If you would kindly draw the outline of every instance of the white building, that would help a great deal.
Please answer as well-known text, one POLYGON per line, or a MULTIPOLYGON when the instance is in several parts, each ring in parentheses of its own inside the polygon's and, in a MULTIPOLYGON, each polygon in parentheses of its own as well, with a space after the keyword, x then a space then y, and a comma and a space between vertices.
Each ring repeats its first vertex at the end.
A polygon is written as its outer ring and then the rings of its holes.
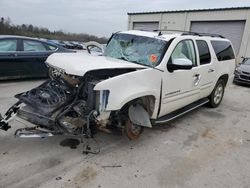
POLYGON ((147 30, 180 30, 206 33, 219 34, 231 40, 233 44, 238 58, 242 56, 246 57, 250 57, 250 7, 236 7, 234 8, 228 8, 208 9, 186 10, 171 11, 149 12, 128 13, 128 29, 147 30))

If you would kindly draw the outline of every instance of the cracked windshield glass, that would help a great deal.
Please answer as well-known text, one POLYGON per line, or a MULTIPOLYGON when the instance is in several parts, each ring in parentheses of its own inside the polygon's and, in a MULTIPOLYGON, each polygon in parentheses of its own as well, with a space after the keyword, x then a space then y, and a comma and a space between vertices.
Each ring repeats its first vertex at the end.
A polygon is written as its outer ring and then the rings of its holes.
POLYGON ((142 36, 138 36, 127 34, 115 34, 112 38, 108 44, 104 53, 104 56, 125 60, 131 62, 153 67, 157 66, 160 62, 162 57, 163 52, 167 42, 156 38, 151 38, 142 36))

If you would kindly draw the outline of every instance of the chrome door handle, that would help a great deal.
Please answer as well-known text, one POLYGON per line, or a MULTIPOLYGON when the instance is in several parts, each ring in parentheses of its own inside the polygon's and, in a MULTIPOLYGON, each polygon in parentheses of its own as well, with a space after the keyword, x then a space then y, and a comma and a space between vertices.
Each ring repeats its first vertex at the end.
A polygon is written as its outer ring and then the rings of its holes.
POLYGON ((199 83, 201 79, 201 75, 197 73, 198 74, 195 74, 192 76, 196 78, 194 82, 194 84, 196 87, 199 83))
POLYGON ((200 76, 201 75, 197 73, 193 75, 193 77, 197 77, 196 78, 200 76))
POLYGON ((215 72, 213 71, 215 70, 210 68, 208 71, 208 73, 215 72))

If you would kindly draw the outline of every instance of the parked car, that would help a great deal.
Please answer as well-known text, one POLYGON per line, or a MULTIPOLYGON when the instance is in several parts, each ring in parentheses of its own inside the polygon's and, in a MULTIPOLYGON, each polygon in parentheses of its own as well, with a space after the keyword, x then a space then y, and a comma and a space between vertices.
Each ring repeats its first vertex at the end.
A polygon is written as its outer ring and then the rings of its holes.
POLYGON ((126 134, 131 139, 138 139, 144 127, 150 128, 154 125, 165 123, 207 103, 213 108, 217 107, 221 103, 226 85, 233 81, 235 65, 235 55, 231 42, 226 38, 194 33, 181 33, 163 34, 159 32, 131 31, 115 33, 107 44, 102 56, 92 55, 83 53, 67 54, 52 54, 47 60, 48 65, 54 70, 50 80, 29 91, 16 95, 19 101, 8 111, 1 121, 2 129, 8 129, 8 119, 17 112, 18 116, 36 125, 35 129, 18 129, 15 134, 20 137, 43 137, 61 134, 83 135, 88 138, 92 138, 97 129, 107 132, 119 131, 126 134), (24 103, 24 107, 19 106, 24 103))
POLYGON ((234 81, 236 83, 250 84, 250 58, 243 58, 243 61, 236 67, 234 81))
POLYGON ((44 77, 48 76, 48 68, 45 62, 48 56, 54 53, 58 53, 73 52, 59 46, 48 43, 47 42, 31 38, 18 36, 9 36, 1 35, 0 38, 0 80, 33 77, 44 77))
POLYGON ((79 42, 79 45, 81 45, 83 50, 87 50, 86 47, 86 46, 83 42, 79 42))
POLYGON ((66 45, 60 41, 58 40, 47 40, 48 43, 52 44, 66 48, 66 45))
POLYGON ((79 44, 79 42, 74 41, 70 41, 70 42, 74 47, 74 49, 82 50, 83 48, 81 44, 79 44))
POLYGON ((75 46, 71 43, 68 41, 61 41, 64 45, 65 43, 65 47, 69 49, 75 49, 75 46))

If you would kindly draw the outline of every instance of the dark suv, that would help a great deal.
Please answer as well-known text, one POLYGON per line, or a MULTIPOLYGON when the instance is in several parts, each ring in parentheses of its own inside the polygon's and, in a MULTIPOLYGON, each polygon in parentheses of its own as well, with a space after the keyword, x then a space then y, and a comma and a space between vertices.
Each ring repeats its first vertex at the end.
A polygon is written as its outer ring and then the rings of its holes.
POLYGON ((45 63, 46 58, 53 53, 57 53, 74 52, 54 44, 47 43, 47 42, 32 38, 17 36, 0 35, 0 80, 33 77, 46 77, 48 74, 48 69, 45 63))

